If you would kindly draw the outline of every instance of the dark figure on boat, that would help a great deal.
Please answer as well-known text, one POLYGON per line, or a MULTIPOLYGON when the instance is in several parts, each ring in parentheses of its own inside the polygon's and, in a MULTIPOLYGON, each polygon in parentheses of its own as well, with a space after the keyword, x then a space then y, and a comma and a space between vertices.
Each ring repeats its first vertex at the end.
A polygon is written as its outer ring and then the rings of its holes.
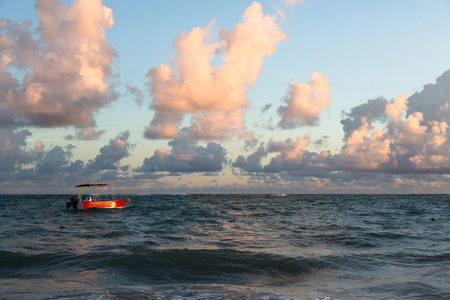
POLYGON ((77 196, 73 196, 72 198, 71 196, 70 202, 66 202, 66 208, 74 207, 72 208, 77 209, 77 206, 79 202, 79 200, 77 196))

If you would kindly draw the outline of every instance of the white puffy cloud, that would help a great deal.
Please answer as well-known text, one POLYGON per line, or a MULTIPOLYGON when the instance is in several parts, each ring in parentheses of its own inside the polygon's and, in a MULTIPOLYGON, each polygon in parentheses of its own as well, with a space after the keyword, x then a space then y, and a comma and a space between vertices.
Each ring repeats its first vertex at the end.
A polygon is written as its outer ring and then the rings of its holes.
POLYGON ((222 139, 232 136, 244 137, 245 127, 243 123, 243 111, 247 106, 246 95, 247 87, 254 84, 262 68, 263 59, 273 53, 276 44, 286 37, 278 27, 273 17, 263 14, 261 5, 255 2, 248 7, 244 13, 242 22, 238 24, 230 31, 221 29, 218 43, 204 42, 210 40, 210 28, 195 28, 190 32, 181 32, 175 41, 173 46, 177 53, 172 62, 172 67, 162 65, 150 69, 147 74, 153 99, 152 106, 156 113, 145 133, 147 138, 176 138, 183 118, 186 114, 190 114, 192 124, 189 133, 192 138, 209 140, 216 139, 222 139), (212 65, 210 61, 220 53, 222 65, 212 65))

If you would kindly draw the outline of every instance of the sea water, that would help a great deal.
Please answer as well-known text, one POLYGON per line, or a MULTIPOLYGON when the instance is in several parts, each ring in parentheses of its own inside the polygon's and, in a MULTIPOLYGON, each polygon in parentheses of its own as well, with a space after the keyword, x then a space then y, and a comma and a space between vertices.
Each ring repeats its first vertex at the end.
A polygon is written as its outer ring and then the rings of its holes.
POLYGON ((132 202, 122 209, 95 209, 84 211, 64 208, 71 195, 0 195, 0 299, 275 299, 450 299, 450 195, 155 195, 127 196, 132 202))

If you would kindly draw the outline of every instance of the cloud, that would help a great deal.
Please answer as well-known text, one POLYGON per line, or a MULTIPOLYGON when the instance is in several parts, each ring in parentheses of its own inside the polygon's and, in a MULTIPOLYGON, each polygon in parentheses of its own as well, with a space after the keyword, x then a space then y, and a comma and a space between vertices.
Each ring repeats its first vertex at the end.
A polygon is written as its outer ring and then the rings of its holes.
POLYGON ((374 130, 367 118, 363 117, 361 119, 361 125, 358 129, 353 130, 341 152, 335 158, 335 165, 338 170, 372 170, 379 169, 382 165, 390 162, 390 141, 381 129, 374 130))
POLYGON ((294 6, 298 4, 300 4, 304 2, 304 0, 284 0, 285 3, 289 6, 294 6))
POLYGON ((31 136, 31 131, 24 129, 25 130, 16 131, 8 129, 0 129, 0 172, 11 172, 20 171, 25 166, 33 163, 39 160, 44 154, 44 149, 41 141, 37 139, 34 149, 27 149, 27 143, 26 141, 27 137, 31 136))
POLYGON ((151 139, 164 138, 170 138, 174 137, 178 135, 179 127, 183 119, 183 114, 179 113, 171 113, 161 112, 157 111, 149 125, 146 129, 144 133, 144 137, 151 139))
POLYGON ((247 87, 253 85, 262 69, 263 58, 272 54, 277 43, 286 38, 279 28, 273 17, 263 14, 261 5, 255 1, 244 13, 242 22, 238 24, 230 31, 222 29, 219 35, 220 42, 214 43, 210 42, 210 28, 195 28, 190 32, 181 32, 176 39, 173 46, 177 52, 172 62, 172 67, 164 65, 150 69, 147 74, 153 100, 151 107, 157 112, 146 131, 145 136, 149 138, 173 138, 177 136, 182 120, 186 114, 191 115, 191 126, 188 134, 193 138, 209 140, 216 139, 222 139, 232 136, 244 137, 245 128, 243 121, 243 111, 247 106, 246 95, 247 87), (222 65, 212 65, 211 60, 220 53, 222 65))
MULTIPOLYGON (((267 145, 261 143, 257 150, 247 157, 241 155, 233 162, 232 167, 240 169, 253 177, 270 174, 278 174, 280 179, 289 180, 295 180, 307 177, 317 181, 317 185, 336 183, 340 181, 347 182, 364 181, 362 173, 379 174, 395 174, 403 178, 416 174, 450 174, 450 159, 448 155, 450 144, 448 137, 448 123, 446 115, 447 111, 445 103, 450 103, 450 94, 442 93, 450 82, 442 79, 447 77, 448 71, 437 79, 436 85, 426 85, 423 91, 408 98, 404 95, 399 95, 389 102, 382 97, 368 101, 351 109, 349 113, 343 113, 344 144, 340 152, 333 155, 328 151, 313 153, 306 150, 309 143, 309 136, 304 136, 295 140, 290 139, 280 142, 271 140, 267 145), (442 111, 434 112, 428 110, 429 119, 425 118, 423 112, 410 110, 411 101, 419 101, 424 107, 426 101, 417 95, 430 95, 426 100, 434 108, 442 111), (279 153, 264 165, 263 158, 269 158, 270 153, 279 153), (430 119, 432 115, 436 119, 430 119)), ((367 175, 368 180, 376 182, 374 175, 367 175)), ((413 107, 420 107, 417 103, 413 107)))
POLYGON ((47 151, 41 141, 37 140, 32 148, 28 147, 26 140, 32 133, 26 129, 18 131, 6 131, 0 128, 0 141, 5 146, 0 153, 0 177, 2 181, 8 183, 28 181, 32 183, 45 181, 48 184, 56 182, 60 184, 69 178, 73 178, 80 174, 83 170, 84 163, 79 160, 71 163, 73 145, 68 145, 65 151, 61 146, 56 146, 47 151))
POLYGON ((206 147, 196 145, 198 143, 188 137, 187 130, 182 130, 179 136, 168 143, 172 150, 157 149, 151 157, 145 159, 142 166, 138 167, 135 171, 141 173, 159 173, 163 172, 176 173, 210 172, 215 172, 222 171, 225 162, 226 150, 218 144, 210 142, 206 147))
POLYGON ((97 155, 95 159, 89 161, 85 168, 95 170, 120 170, 120 161, 124 158, 130 155, 129 151, 132 146, 128 143, 129 135, 130 137, 129 131, 125 131, 125 132, 118 134, 116 138, 110 140, 109 145, 103 146, 100 150, 100 154, 97 155))
POLYGON ((423 116, 424 122, 427 122, 435 120, 450 120, 450 112, 448 109, 450 102, 450 69, 438 77, 435 84, 428 84, 423 87, 422 91, 415 93, 408 98, 408 109, 407 114, 410 115, 416 112, 421 112, 423 116))
POLYGON ((195 114, 192 118, 192 124, 189 130, 189 137, 199 140, 204 139, 208 140, 225 139, 229 136, 230 132, 236 132, 242 138, 246 136, 242 122, 243 118, 243 114, 242 110, 237 109, 232 111, 222 112, 210 112, 206 114, 195 114))
POLYGON ((64 185, 70 182, 70 186, 75 182, 97 182, 101 180, 124 180, 128 178, 129 165, 120 165, 122 159, 129 156, 129 152, 133 145, 128 144, 129 133, 128 131, 118 134, 116 138, 110 140, 109 144, 102 147, 99 154, 95 158, 90 160, 86 163, 78 159, 73 162, 73 151, 76 147, 70 144, 65 147, 56 146, 46 151, 44 146, 40 140, 36 141, 33 147, 29 147, 26 139, 32 135, 30 131, 26 130, 15 131, 11 130, 0 129, 0 177, 3 182, 19 182, 23 181, 36 182, 41 182, 45 181, 48 186, 54 184, 58 186, 64 185))
POLYGON ((310 136, 306 135, 293 140, 289 139, 278 141, 271 140, 267 143, 267 147, 263 142, 252 155, 251 153, 246 159, 242 154, 232 163, 232 167, 240 169, 248 173, 275 173, 301 171, 309 170, 311 172, 318 169, 323 169, 328 170, 331 165, 329 152, 325 151, 318 154, 310 152, 304 149, 309 145, 310 136), (274 157, 272 157, 267 165, 262 165, 262 159, 269 156, 272 153, 280 153, 274 157))
POLYGON ((450 148, 447 135, 448 123, 444 121, 441 122, 433 120, 426 123, 421 112, 415 112, 407 117, 406 121, 395 125, 396 133, 397 133, 395 142, 393 145, 396 151, 396 159, 399 165, 398 171, 404 173, 439 173, 444 172, 446 173, 450 171, 450 160, 448 157, 448 149, 450 148))
POLYGON ((408 108, 407 107, 408 102, 406 99, 406 95, 398 95, 393 103, 391 103, 387 104, 385 111, 386 114, 389 114, 393 122, 400 122, 401 119, 404 113, 404 110, 408 108))
MULTIPOLYGON (((77 126, 80 132, 93 130, 96 124, 94 115, 98 110, 114 100, 117 96, 109 87, 106 81, 112 74, 111 63, 116 54, 113 47, 105 41, 105 30, 114 24, 112 10, 102 5, 101 0, 77 0, 67 8, 61 1, 40 0, 36 1, 36 11, 39 21, 36 35, 34 34, 29 21, 19 25, 13 23, 7 19, 0 18, 0 116, 10 116, 2 119, 1 126, 19 126, 28 125, 44 127, 77 126), (23 78, 15 78, 14 75, 24 74, 23 78)), ((95 138, 92 132, 79 133, 79 137, 88 139, 95 138)))
POLYGON ((242 155, 239 155, 236 160, 232 163, 232 167, 239 168, 247 172, 262 172, 262 170, 261 159, 266 156, 267 156, 267 152, 264 146, 264 144, 261 144, 254 153, 253 153, 246 158, 242 155))
POLYGON ((305 136, 298 138, 294 141, 291 139, 287 139, 283 142, 278 142, 270 141, 266 149, 267 153, 281 153, 270 160, 269 164, 263 167, 264 172, 271 173, 276 173, 286 171, 294 170, 298 170, 302 169, 306 162, 303 160, 305 152, 304 149, 308 146, 309 142, 309 136, 305 136))
POLYGON ((448 159, 448 150, 450 146, 448 139, 448 121, 445 103, 450 102, 450 95, 449 91, 450 79, 448 71, 438 78, 435 85, 425 85, 423 91, 415 94, 407 99, 405 95, 399 95, 392 101, 388 103, 384 98, 375 99, 352 109, 348 118, 340 122, 344 125, 345 138, 345 144, 341 152, 334 157, 334 165, 337 170, 349 170, 372 171, 384 173, 405 174, 415 174, 446 173, 450 172, 450 159, 448 159), (374 129, 372 123, 379 120, 380 125, 385 124, 385 128, 374 129), (424 112, 416 110, 423 107, 424 112), (426 113, 429 118, 424 118, 426 113))
POLYGON ((281 120, 279 124, 282 128, 294 128, 301 125, 306 125, 310 126, 317 125, 321 111, 330 107, 331 103, 330 98, 328 79, 318 72, 316 72, 311 75, 311 82, 307 84, 291 82, 287 96, 283 99, 287 106, 280 106, 277 111, 281 117, 281 120))
POLYGON ((348 139, 352 132, 359 129, 363 124, 363 118, 369 125, 374 121, 378 120, 383 122, 387 120, 387 117, 385 113, 386 106, 388 102, 385 98, 381 97, 371 100, 369 100, 365 103, 358 106, 352 108, 349 113, 343 113, 347 118, 340 121, 343 126, 344 134, 344 139, 348 139))
POLYGON ((136 103, 140 106, 141 106, 144 101, 144 99, 145 97, 143 92, 137 87, 133 85, 126 85, 127 93, 131 95, 136 103))
POLYGON ((309 136, 305 136, 298 138, 294 141, 291 139, 287 139, 283 142, 270 141, 267 148, 267 152, 271 153, 272 152, 278 152, 286 159, 295 159, 302 156, 302 150, 308 146, 309 142, 309 136))
POLYGON ((37 163, 34 169, 37 173, 41 173, 50 174, 56 176, 60 173, 64 173, 66 174, 76 172, 82 170, 83 164, 78 161, 70 163, 70 158, 72 154, 70 150, 66 151, 60 146, 56 146, 45 153, 44 157, 37 163))
POLYGON ((83 128, 78 128, 76 131, 76 137, 81 140, 96 140, 100 138, 105 132, 104 130, 94 130, 96 129, 92 126, 88 126, 83 128))
POLYGON ((251 131, 247 132, 247 138, 244 143, 244 149, 253 149, 258 146, 259 141, 258 140, 255 136, 255 132, 254 131, 251 131))
POLYGON ((270 103, 266 104, 265 106, 261 108, 261 113, 264 113, 268 111, 272 106, 272 104, 270 103))

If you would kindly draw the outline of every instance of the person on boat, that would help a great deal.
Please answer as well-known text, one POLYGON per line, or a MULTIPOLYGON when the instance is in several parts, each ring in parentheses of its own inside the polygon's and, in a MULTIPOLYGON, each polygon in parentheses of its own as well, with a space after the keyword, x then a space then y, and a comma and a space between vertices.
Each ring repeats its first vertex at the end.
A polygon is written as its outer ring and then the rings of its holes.
POLYGON ((79 202, 79 200, 77 196, 73 196, 72 198, 71 196, 70 202, 66 202, 66 208, 74 207, 72 208, 77 209, 77 206, 79 202))

